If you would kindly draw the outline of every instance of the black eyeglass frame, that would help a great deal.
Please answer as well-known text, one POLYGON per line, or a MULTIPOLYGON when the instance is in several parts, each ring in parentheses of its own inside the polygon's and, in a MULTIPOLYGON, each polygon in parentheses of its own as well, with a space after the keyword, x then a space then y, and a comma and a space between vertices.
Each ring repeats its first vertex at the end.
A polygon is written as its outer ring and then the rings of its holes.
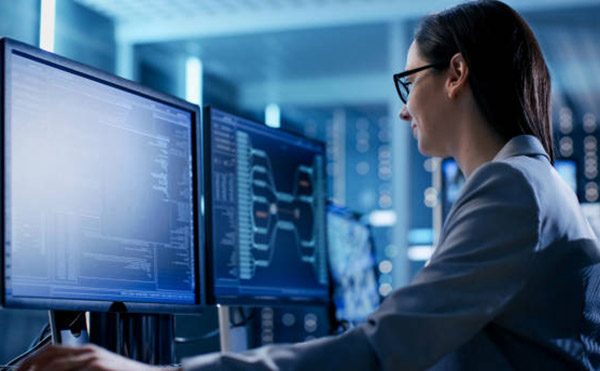
POLYGON ((401 100, 406 105, 410 91, 408 86, 411 84, 402 81, 402 78, 427 69, 432 68, 441 68, 447 66, 439 63, 433 63, 435 64, 430 64, 413 69, 404 71, 393 75, 394 83, 398 94, 401 100), (402 88, 406 92, 405 97, 402 93, 402 88))

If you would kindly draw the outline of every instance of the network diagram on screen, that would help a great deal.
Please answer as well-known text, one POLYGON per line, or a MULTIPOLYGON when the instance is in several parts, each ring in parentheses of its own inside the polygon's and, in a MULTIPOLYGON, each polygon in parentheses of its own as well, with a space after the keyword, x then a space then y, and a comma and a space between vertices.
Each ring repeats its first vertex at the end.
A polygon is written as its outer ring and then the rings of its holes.
POLYGON ((286 133, 282 133, 213 109, 211 113, 211 156, 215 294, 219 296, 236 295, 259 295, 281 297, 307 296, 322 297, 327 295, 327 275, 324 220, 325 213, 323 159, 322 148, 304 140, 286 133))

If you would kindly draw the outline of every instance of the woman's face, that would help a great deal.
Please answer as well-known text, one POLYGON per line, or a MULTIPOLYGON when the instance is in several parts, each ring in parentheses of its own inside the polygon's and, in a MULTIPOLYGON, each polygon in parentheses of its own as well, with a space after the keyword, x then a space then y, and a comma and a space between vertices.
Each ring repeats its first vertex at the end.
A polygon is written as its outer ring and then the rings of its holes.
MULTIPOLYGON (((410 75, 406 78, 410 81, 410 92, 407 103, 400 113, 400 118, 411 123, 413 134, 418 143, 419 151, 426 156, 446 157, 451 155, 450 151, 452 134, 450 119, 449 102, 444 90, 445 75, 441 73, 436 73, 434 69, 427 69, 410 75)), ((409 49, 406 66, 406 71, 430 64, 420 56, 417 44, 413 42, 409 49)))

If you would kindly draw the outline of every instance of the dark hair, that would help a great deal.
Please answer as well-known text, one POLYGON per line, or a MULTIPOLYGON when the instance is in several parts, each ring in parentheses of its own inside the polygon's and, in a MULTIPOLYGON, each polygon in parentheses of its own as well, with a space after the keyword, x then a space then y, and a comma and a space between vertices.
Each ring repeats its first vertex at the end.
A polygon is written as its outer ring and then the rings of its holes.
POLYGON ((518 13, 502 2, 493 0, 481 0, 456 6, 442 12, 426 16, 421 22, 415 34, 415 40, 421 56, 431 63, 447 65, 455 54, 460 52, 468 65, 470 72, 468 80, 477 104, 486 119, 505 140, 524 134, 535 135, 541 142, 553 163, 554 159, 550 110, 550 98, 551 86, 549 72, 539 45, 531 29, 518 13))

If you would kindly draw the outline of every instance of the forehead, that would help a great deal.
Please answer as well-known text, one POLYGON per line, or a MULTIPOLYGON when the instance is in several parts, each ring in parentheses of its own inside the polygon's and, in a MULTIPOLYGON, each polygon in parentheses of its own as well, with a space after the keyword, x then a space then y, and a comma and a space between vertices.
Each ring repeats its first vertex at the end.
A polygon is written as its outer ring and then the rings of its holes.
POLYGON ((405 69, 408 70, 416 68, 424 65, 425 60, 421 57, 420 52, 417 45, 415 41, 414 40, 410 46, 407 56, 406 64, 405 69))

